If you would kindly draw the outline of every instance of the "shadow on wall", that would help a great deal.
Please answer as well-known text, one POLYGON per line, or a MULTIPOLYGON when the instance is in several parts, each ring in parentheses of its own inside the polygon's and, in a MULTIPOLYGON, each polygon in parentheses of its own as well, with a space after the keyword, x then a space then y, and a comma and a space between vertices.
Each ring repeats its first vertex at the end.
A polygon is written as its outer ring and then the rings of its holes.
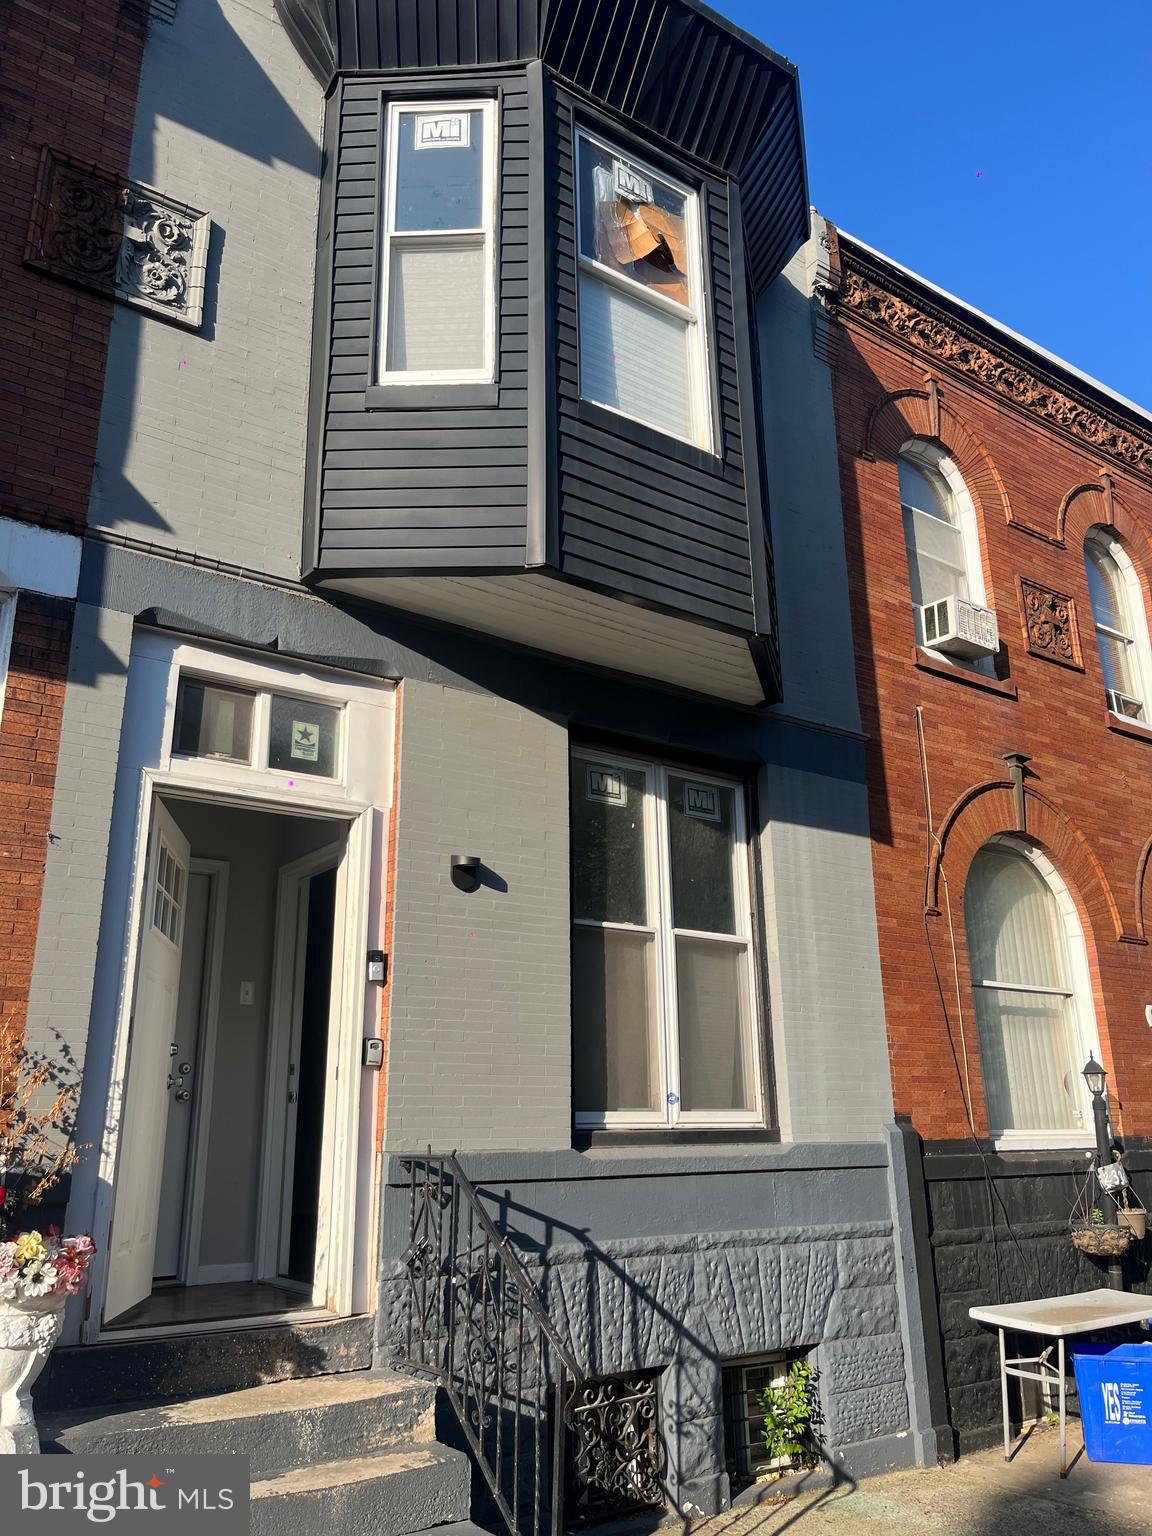
MULTIPOLYGON (((319 175, 322 161, 319 138, 321 102, 316 88, 316 123, 310 129, 226 14, 241 9, 233 0, 192 0, 177 7, 172 24, 156 20, 150 24, 135 118, 131 176, 165 195, 208 209, 212 222, 201 327, 187 333, 186 356, 175 358, 173 376, 166 384, 164 405, 170 418, 176 396, 175 430, 169 452, 195 454, 193 432, 181 441, 178 395, 182 370, 194 364, 196 351, 216 341, 218 305, 230 209, 248 191, 253 200, 259 199, 259 172, 240 164, 225 186, 207 176, 174 183, 156 148, 175 130, 184 142, 184 164, 195 164, 197 139, 271 170, 293 170, 319 175)), ((168 322, 118 305, 108 357, 101 430, 91 503, 102 524, 144 532, 172 533, 164 513, 124 476, 135 437, 146 425, 151 401, 145 397, 140 361, 149 344, 149 327, 168 322)), ((294 74, 303 68, 272 13, 271 0, 260 0, 269 37, 278 42, 294 74)), ((270 229, 266 281, 277 282, 276 231, 270 229)), ((261 367, 257 337, 245 351, 254 377, 261 367)), ((261 282, 257 255, 249 249, 253 283, 261 282)), ((243 13, 260 26, 259 10, 245 5, 243 13)), ((314 218, 299 237, 315 242, 314 218)), ((203 167, 211 171, 214 156, 206 149, 203 167)), ((165 429, 162 415, 151 431, 165 429)), ((295 295, 307 306, 311 294, 295 295)))

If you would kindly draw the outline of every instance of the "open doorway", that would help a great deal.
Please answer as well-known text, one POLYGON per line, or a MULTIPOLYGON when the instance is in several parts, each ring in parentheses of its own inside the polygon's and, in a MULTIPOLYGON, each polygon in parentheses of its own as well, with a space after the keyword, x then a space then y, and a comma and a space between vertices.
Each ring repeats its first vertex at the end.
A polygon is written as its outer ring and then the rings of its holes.
POLYGON ((252 1319, 325 1309, 333 1207, 330 1188, 344 1153, 336 1146, 340 990, 348 875, 348 824, 345 820, 162 794, 153 801, 116 1169, 103 1324, 110 1331, 252 1319))

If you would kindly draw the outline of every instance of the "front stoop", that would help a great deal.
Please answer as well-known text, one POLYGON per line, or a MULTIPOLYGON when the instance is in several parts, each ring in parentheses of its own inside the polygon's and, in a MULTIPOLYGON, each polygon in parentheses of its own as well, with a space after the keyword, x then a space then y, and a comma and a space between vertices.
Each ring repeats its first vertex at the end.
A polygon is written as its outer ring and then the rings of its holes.
POLYGON ((386 1372, 365 1371, 271 1383, 265 1386, 174 1402, 40 1415, 41 1438, 44 1452, 83 1455, 239 1454, 251 1459, 253 1536, 409 1536, 436 1527, 438 1536, 482 1536, 469 1522, 470 1463, 464 1454, 435 1440, 435 1386, 386 1372))

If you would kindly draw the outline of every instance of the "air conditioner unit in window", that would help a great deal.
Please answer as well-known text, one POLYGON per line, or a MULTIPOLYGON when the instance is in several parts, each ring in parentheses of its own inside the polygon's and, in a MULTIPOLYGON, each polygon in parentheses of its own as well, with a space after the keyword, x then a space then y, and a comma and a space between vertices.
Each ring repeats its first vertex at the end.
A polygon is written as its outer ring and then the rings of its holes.
POLYGON ((920 607, 924 644, 945 654, 968 658, 995 655, 999 648, 998 627, 996 613, 957 596, 951 596, 920 607))
POLYGON ((1109 709, 1115 714, 1141 720, 1143 713, 1143 706, 1142 701, 1114 689, 1107 689, 1107 698, 1109 709))

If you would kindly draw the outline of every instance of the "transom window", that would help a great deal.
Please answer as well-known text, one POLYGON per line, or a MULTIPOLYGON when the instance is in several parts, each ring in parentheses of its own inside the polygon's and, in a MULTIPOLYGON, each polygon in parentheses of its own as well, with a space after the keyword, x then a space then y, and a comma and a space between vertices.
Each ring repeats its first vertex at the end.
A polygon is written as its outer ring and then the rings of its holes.
POLYGON ((386 130, 387 155, 383 205, 382 297, 380 307, 380 381, 403 383, 483 382, 493 379, 495 318, 494 281, 495 132, 497 108, 493 101, 389 105, 386 130))
POLYGON ((713 446, 697 194, 582 130, 577 136, 580 371, 582 397, 708 450, 713 446))
POLYGON ((1083 936, 1073 902, 1048 862, 1033 849, 1005 838, 985 846, 972 862, 964 893, 964 912, 990 1134, 1052 1145, 1080 1139, 1088 1129, 1081 1065, 1097 1047, 1083 936))
POLYGON ((577 1122, 585 1125, 724 1124, 761 1121, 760 1067, 753 981, 746 838, 742 789, 737 783, 651 763, 580 752, 574 756, 572 778, 574 1094, 577 1122))
POLYGON ((1142 589, 1132 563, 1120 542, 1104 527, 1092 528, 1085 541, 1085 560, 1091 607, 1109 707, 1116 713, 1147 721, 1149 664, 1148 641, 1142 589))
POLYGON ((341 776, 342 710, 339 706, 300 696, 260 690, 238 688, 212 680, 182 674, 178 686, 172 752, 182 756, 214 760, 313 777, 334 778, 341 776))
POLYGON ((960 597, 983 607, 985 599, 974 507, 957 467, 938 447, 920 439, 905 444, 898 461, 900 497, 910 583, 910 595, 916 614, 918 644, 925 644, 920 608, 948 597, 960 597))

